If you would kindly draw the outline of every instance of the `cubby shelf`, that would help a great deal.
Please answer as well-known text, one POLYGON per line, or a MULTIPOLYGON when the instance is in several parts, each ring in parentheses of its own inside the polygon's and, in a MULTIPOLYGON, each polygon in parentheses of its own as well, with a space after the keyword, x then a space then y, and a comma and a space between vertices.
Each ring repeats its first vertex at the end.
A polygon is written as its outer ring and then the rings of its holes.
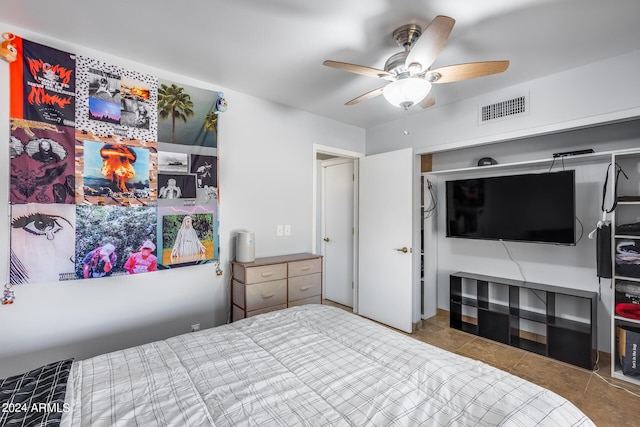
POLYGON ((591 370, 595 367, 597 356, 597 308, 598 294, 594 292, 469 273, 459 272, 450 275, 450 327, 457 329, 591 370), (528 307, 522 308, 520 298, 522 292, 531 292, 545 304, 545 312, 534 311, 528 307), (585 315, 584 320, 577 320, 561 317, 563 303, 581 307, 585 315), (532 322, 545 330, 541 338, 537 336, 522 325, 523 322, 532 322), (508 294, 508 304, 491 293, 490 288, 496 288, 495 294, 508 294))
MULTIPOLYGON (((611 352, 612 356, 611 373, 612 377, 640 385, 640 375, 627 372, 627 374, 623 373, 620 350, 617 340, 616 329, 621 328, 636 332, 640 331, 640 320, 623 317, 616 314, 615 306, 619 302, 626 302, 624 296, 615 291, 616 285, 620 283, 636 283, 640 287, 640 267, 632 262, 628 264, 616 263, 616 245, 623 240, 640 241, 640 235, 616 232, 612 236, 611 248, 612 246, 613 282, 614 289, 612 293, 610 310, 612 314, 611 329, 611 352)), ((607 190, 612 198, 615 193, 625 196, 618 197, 617 205, 611 217, 613 230, 617 230, 620 225, 636 223, 640 217, 640 175, 640 149, 612 153, 612 163, 619 167, 625 172, 625 176, 619 176, 611 171, 610 186, 607 190)), ((640 246, 640 243, 636 243, 636 247, 640 246)))

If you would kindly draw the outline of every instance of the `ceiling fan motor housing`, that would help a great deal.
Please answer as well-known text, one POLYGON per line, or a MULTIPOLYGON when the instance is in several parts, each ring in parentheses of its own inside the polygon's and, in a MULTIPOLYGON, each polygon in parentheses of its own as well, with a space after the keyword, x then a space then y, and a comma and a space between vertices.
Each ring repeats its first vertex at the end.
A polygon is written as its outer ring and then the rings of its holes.
POLYGON ((390 57, 385 63, 384 70, 391 73, 397 77, 402 74, 408 72, 408 71, 405 65, 407 54, 408 56, 408 51, 404 51, 395 54, 390 57))
POLYGON ((399 46, 405 48, 407 51, 413 44, 421 35, 422 31, 421 27, 415 24, 408 24, 400 27, 396 29, 393 33, 393 38, 395 43, 399 46))
POLYGON ((406 65, 406 59, 412 46, 418 39, 422 33, 421 27, 415 24, 407 24, 396 29, 393 33, 393 41, 399 46, 404 48, 405 50, 391 56, 385 63, 384 70, 393 74, 397 77, 404 73, 408 72, 406 65))

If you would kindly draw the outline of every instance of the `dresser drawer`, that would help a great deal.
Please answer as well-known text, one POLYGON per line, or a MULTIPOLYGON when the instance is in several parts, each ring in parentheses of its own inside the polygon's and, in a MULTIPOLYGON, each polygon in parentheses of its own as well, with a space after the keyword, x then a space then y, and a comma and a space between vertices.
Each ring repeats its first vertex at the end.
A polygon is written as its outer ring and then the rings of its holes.
POLYGON ((283 279, 287 278, 287 267, 286 263, 276 264, 246 268, 246 277, 245 284, 252 284, 283 279))
POLYGON ((309 275, 293 277, 289 278, 288 283, 288 297, 289 301, 302 299, 321 294, 321 274, 319 273, 309 274, 309 275))
POLYGON ((289 267, 289 271, 288 276, 291 277, 299 276, 314 273, 320 273, 322 268, 321 258, 320 258, 291 262, 288 263, 289 267))
POLYGON ((234 303, 248 311, 255 310, 279 304, 286 304, 287 300, 287 279, 273 281, 260 283, 251 285, 243 285, 242 283, 234 281, 233 285, 234 291, 234 303), (246 300, 240 295, 244 286, 244 293, 246 300))

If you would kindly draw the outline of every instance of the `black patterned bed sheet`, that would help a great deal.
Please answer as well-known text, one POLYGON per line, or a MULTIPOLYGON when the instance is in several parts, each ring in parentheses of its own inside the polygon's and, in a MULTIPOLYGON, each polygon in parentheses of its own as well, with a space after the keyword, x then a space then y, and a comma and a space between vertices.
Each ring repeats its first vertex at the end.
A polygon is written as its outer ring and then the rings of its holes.
POLYGON ((59 426, 63 412, 69 410, 68 405, 64 403, 67 382, 73 359, 67 359, 46 365, 19 375, 12 376, 0 381, 0 426, 19 426, 23 427, 40 426, 59 426))

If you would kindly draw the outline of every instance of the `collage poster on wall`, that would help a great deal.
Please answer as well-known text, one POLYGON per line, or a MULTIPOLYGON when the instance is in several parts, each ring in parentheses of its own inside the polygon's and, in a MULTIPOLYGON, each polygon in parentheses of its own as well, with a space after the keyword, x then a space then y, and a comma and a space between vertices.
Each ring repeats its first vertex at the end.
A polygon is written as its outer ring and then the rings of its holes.
POLYGON ((134 274, 212 262, 219 257, 218 217, 217 122, 220 93, 166 81, 89 58, 51 48, 16 37, 18 60, 10 65, 11 106, 10 113, 11 133, 9 137, 11 222, 10 229, 10 281, 11 285, 134 274))

